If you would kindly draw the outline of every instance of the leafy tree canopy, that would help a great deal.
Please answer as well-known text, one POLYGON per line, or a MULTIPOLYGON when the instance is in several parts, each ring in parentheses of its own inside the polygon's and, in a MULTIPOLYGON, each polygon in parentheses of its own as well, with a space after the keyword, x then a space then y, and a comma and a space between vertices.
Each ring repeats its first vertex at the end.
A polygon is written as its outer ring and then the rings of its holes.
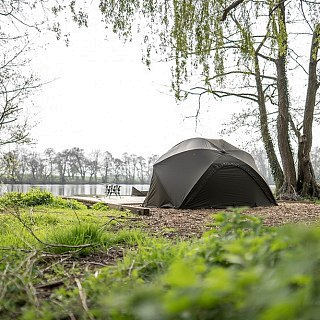
POLYGON ((184 0, 143 0, 127 1, 101 0, 99 5, 106 27, 111 29, 121 37, 130 40, 136 31, 140 32, 143 36, 145 61, 148 66, 151 62, 150 57, 152 53, 163 54, 167 60, 174 60, 175 64, 173 71, 174 79, 173 86, 180 93, 181 84, 190 78, 198 68, 206 85, 213 85, 211 80, 214 79, 217 84, 221 84, 227 72, 236 67, 244 74, 252 72, 252 58, 255 51, 259 51, 260 56, 267 57, 265 63, 277 58, 278 54, 285 56, 288 52, 295 61, 297 57, 296 49, 291 48, 292 43, 299 46, 299 41, 306 40, 306 36, 310 36, 318 23, 320 10, 318 1, 287 1, 269 0, 263 1, 241 0, 204 0, 200 1, 184 0), (287 17, 285 23, 282 21, 280 3, 285 4, 287 17))

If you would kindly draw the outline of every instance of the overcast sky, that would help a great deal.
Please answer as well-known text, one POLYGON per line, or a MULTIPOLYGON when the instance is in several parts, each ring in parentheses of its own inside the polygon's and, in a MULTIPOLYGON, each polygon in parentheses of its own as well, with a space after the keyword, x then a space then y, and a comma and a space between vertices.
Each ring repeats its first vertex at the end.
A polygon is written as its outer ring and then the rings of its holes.
MULTIPOLYGON (((119 157, 125 152, 147 156, 153 154, 161 155, 178 142, 191 137, 200 136, 211 138, 221 138, 218 134, 222 124, 238 106, 233 106, 212 101, 204 101, 197 128, 194 119, 185 118, 194 115, 198 105, 197 97, 178 105, 170 91, 170 65, 160 62, 153 62, 150 71, 141 63, 141 49, 138 42, 124 44, 113 36, 106 40, 104 26, 99 22, 95 26, 85 29, 72 28, 70 46, 66 47, 63 41, 46 38, 49 44, 40 49, 34 60, 35 69, 43 81, 55 80, 44 86, 35 99, 39 124, 33 129, 33 135, 38 142, 37 149, 40 151, 51 146, 57 151, 76 146, 90 152, 95 149, 106 150, 119 157)), ((237 143, 233 137, 231 141, 237 143)))

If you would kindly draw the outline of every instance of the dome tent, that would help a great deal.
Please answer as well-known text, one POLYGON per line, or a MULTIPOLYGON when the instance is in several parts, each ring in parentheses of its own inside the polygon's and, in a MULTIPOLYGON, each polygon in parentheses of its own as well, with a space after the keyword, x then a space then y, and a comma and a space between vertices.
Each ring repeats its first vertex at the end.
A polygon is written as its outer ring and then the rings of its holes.
POLYGON ((269 187, 259 172, 252 156, 248 153, 239 149, 225 141, 220 139, 219 140, 199 138, 193 138, 181 142, 172 148, 166 153, 159 158, 153 167, 153 172, 149 191, 142 206, 149 207, 192 208, 220 208, 246 206, 252 207, 259 206, 269 206, 276 205, 275 199, 269 187))

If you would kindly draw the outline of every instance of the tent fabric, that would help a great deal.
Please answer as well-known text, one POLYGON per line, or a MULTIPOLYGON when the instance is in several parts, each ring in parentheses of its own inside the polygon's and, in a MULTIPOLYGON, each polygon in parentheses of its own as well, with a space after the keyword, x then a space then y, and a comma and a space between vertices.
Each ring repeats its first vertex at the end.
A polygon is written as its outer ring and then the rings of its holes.
POLYGON ((192 138, 179 143, 159 158, 153 167, 153 173, 149 191, 142 206, 149 207, 190 208, 221 208, 241 206, 247 206, 252 207, 277 205, 269 186, 260 174, 253 158, 250 154, 236 147, 221 139, 192 138))
POLYGON ((131 196, 136 196, 140 197, 138 196, 144 196, 144 198, 147 194, 147 191, 139 190, 133 186, 132 187, 131 196))

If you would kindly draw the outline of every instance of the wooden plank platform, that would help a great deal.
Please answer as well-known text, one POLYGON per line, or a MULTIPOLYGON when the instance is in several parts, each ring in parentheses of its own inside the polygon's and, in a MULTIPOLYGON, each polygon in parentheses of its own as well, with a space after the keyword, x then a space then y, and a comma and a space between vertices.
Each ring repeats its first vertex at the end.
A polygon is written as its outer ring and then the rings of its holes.
POLYGON ((150 213, 149 209, 141 206, 145 198, 145 197, 122 196, 120 197, 113 196, 109 197, 98 197, 82 196, 78 196, 62 197, 65 199, 73 199, 83 203, 88 206, 92 205, 96 203, 103 203, 110 208, 122 211, 128 210, 133 213, 140 215, 149 215, 150 213))

